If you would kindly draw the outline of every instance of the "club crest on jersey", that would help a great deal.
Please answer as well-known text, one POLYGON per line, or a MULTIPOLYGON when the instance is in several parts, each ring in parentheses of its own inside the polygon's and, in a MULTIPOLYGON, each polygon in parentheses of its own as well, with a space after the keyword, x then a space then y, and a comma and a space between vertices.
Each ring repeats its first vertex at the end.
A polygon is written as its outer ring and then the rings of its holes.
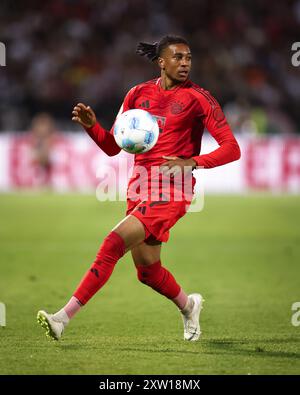
POLYGON ((178 101, 175 101, 171 103, 170 107, 170 111, 172 114, 176 115, 183 111, 184 105, 183 103, 178 101))

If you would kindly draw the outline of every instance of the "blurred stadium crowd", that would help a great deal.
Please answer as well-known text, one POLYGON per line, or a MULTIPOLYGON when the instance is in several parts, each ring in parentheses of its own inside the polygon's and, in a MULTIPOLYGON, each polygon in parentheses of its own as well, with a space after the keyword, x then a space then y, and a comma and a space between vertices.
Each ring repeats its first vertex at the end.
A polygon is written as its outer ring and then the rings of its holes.
POLYGON ((46 0, 42 1, 28 0, 26 2, 16 1, 0 1, 0 39, 7 47, 7 66, 0 69, 0 131, 27 130, 33 116, 38 112, 46 111, 53 116, 60 130, 78 130, 70 120, 71 109, 76 102, 83 101, 92 106, 105 126, 110 126, 126 92, 134 85, 159 74, 155 67, 135 54, 136 44, 142 40, 155 41, 167 33, 180 34, 190 42, 193 55, 192 79, 216 96, 223 107, 235 132, 246 134, 292 133, 300 132, 300 67, 293 67, 291 63, 291 44, 300 40, 300 0, 290 0, 275 2, 271 0, 218 1, 214 0, 158 0, 46 0))

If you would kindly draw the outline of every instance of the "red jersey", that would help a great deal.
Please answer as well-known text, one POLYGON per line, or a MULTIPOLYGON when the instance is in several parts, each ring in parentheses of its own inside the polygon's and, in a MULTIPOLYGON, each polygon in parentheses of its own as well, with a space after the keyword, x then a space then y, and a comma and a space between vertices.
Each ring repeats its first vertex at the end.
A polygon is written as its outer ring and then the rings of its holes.
MULTIPOLYGON (((161 79, 158 78, 138 85, 130 90, 125 98, 119 114, 130 109, 144 109, 157 118, 160 130, 159 138, 155 146, 148 152, 135 155, 135 166, 127 190, 127 208, 126 215, 134 215, 143 223, 145 231, 145 239, 152 237, 161 242, 166 242, 169 237, 169 230, 186 212, 193 198, 193 192, 195 181, 190 170, 187 175, 179 173, 179 180, 175 175, 172 180, 158 170, 160 165, 166 161, 162 156, 174 156, 186 159, 193 158, 200 167, 209 168, 222 165, 240 158, 240 150, 222 111, 217 101, 205 90, 188 80, 171 90, 164 90, 161 86, 161 79), (207 155, 200 155, 202 137, 205 127, 219 144, 219 148, 207 155)), ((110 132, 103 129, 98 122, 93 128, 86 130, 103 151, 110 155, 115 155, 121 151, 114 139, 113 128, 110 132)))
MULTIPOLYGON (((161 86, 161 77, 133 87, 127 94, 121 107, 119 114, 131 109, 144 109, 157 118, 160 130, 159 138, 155 146, 148 152, 135 155, 135 164, 147 167, 152 165, 159 165, 165 161, 161 156, 175 156, 186 159, 193 158, 200 167, 209 168, 222 165, 240 158, 240 150, 237 142, 216 99, 210 93, 189 80, 170 90, 164 90, 161 86), (200 155, 202 137, 205 127, 218 143, 220 147, 209 154, 200 155)), ((87 129, 89 134, 102 150, 111 156, 121 152, 113 137, 113 126, 110 132, 103 129, 98 122, 93 128, 87 129)))

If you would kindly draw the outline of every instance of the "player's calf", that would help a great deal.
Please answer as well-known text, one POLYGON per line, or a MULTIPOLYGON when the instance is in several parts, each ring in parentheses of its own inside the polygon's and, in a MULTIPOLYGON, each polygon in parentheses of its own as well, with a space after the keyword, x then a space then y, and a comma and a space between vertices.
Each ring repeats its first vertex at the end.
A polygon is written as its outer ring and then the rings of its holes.
POLYGON ((160 261, 159 261, 147 266, 141 265, 136 265, 138 279, 143 283, 151 287, 156 291, 170 299, 174 299, 178 295, 180 291, 180 287, 171 273, 166 269, 162 266, 160 261))

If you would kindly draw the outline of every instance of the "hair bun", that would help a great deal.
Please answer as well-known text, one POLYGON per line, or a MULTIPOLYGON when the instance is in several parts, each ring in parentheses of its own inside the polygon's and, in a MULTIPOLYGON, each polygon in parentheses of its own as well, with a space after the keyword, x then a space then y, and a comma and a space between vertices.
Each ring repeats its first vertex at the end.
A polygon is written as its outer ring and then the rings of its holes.
POLYGON ((141 56, 146 56, 149 60, 153 61, 157 59, 158 57, 157 50, 158 46, 158 42, 156 42, 152 44, 148 43, 141 42, 137 45, 136 52, 137 54, 141 56))

